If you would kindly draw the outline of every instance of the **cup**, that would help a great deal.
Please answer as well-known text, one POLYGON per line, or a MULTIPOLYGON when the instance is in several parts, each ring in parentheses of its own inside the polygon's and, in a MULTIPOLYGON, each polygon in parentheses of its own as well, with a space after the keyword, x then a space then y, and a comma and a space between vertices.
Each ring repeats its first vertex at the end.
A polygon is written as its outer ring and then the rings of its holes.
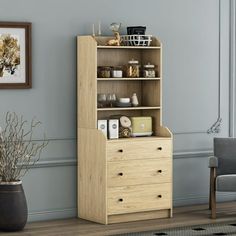
POLYGON ((98 108, 102 108, 106 106, 106 103, 107 99, 106 94, 100 93, 102 94, 98 94, 97 97, 97 106, 98 108))

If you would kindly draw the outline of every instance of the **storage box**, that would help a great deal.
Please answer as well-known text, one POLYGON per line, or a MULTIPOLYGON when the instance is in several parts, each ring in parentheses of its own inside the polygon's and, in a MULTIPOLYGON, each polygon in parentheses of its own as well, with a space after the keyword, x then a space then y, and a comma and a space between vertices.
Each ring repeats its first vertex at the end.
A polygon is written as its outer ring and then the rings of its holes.
POLYGON ((132 127, 132 136, 151 136, 153 132, 152 131, 152 117, 131 117, 132 127))
POLYGON ((97 123, 98 130, 101 130, 106 137, 107 137, 107 120, 98 120, 97 123))
POLYGON ((119 120, 117 119, 110 119, 109 122, 109 139, 118 139, 119 137, 119 120))

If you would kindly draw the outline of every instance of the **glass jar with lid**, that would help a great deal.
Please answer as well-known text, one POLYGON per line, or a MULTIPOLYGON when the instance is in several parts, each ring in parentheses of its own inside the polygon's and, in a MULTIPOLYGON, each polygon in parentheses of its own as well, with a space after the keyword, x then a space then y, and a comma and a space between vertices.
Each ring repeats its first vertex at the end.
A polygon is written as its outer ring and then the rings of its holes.
POLYGON ((154 65, 150 63, 145 64, 147 65, 143 65, 143 77, 146 78, 155 78, 156 76, 155 65, 154 65))
POLYGON ((128 61, 128 64, 126 68, 126 76, 132 78, 136 78, 140 77, 140 68, 139 61, 137 60, 131 59, 133 60, 128 61))
POLYGON ((101 78, 110 78, 111 76, 111 68, 108 66, 99 66, 98 69, 98 77, 101 78))
POLYGON ((123 71, 122 66, 114 66, 116 67, 112 67, 111 74, 113 78, 122 78, 123 76, 123 71))

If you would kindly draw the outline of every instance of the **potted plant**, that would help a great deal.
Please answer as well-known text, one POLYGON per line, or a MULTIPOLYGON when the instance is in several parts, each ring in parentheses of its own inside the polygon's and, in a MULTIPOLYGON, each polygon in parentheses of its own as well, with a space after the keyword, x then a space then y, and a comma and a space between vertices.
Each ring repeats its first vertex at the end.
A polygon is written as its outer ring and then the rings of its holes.
POLYGON ((22 230, 26 224, 28 215, 27 204, 21 180, 28 170, 39 160, 42 150, 48 143, 45 138, 41 141, 34 141, 33 137, 33 133, 40 123, 34 119, 28 124, 28 122, 14 113, 7 112, 5 119, 5 126, 0 126, 0 231, 15 231, 22 230))

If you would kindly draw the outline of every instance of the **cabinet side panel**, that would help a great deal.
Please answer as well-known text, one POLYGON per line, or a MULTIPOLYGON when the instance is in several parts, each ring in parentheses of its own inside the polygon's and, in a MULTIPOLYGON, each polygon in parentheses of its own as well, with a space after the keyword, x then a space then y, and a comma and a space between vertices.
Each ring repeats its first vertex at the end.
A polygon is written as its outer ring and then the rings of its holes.
POLYGON ((95 129, 87 129, 79 128, 78 132, 78 187, 79 191, 78 196, 78 213, 79 217, 85 219, 105 224, 107 224, 107 212, 106 195, 107 183, 106 150, 106 140, 104 135, 99 131, 95 129))
POLYGON ((85 128, 96 128, 97 116, 96 110, 97 106, 97 83, 96 79, 97 75, 97 46, 95 40, 90 36, 79 36, 77 39, 77 92, 78 104, 77 102, 78 107, 77 112, 78 110, 77 118, 78 116, 78 127, 85 128))

